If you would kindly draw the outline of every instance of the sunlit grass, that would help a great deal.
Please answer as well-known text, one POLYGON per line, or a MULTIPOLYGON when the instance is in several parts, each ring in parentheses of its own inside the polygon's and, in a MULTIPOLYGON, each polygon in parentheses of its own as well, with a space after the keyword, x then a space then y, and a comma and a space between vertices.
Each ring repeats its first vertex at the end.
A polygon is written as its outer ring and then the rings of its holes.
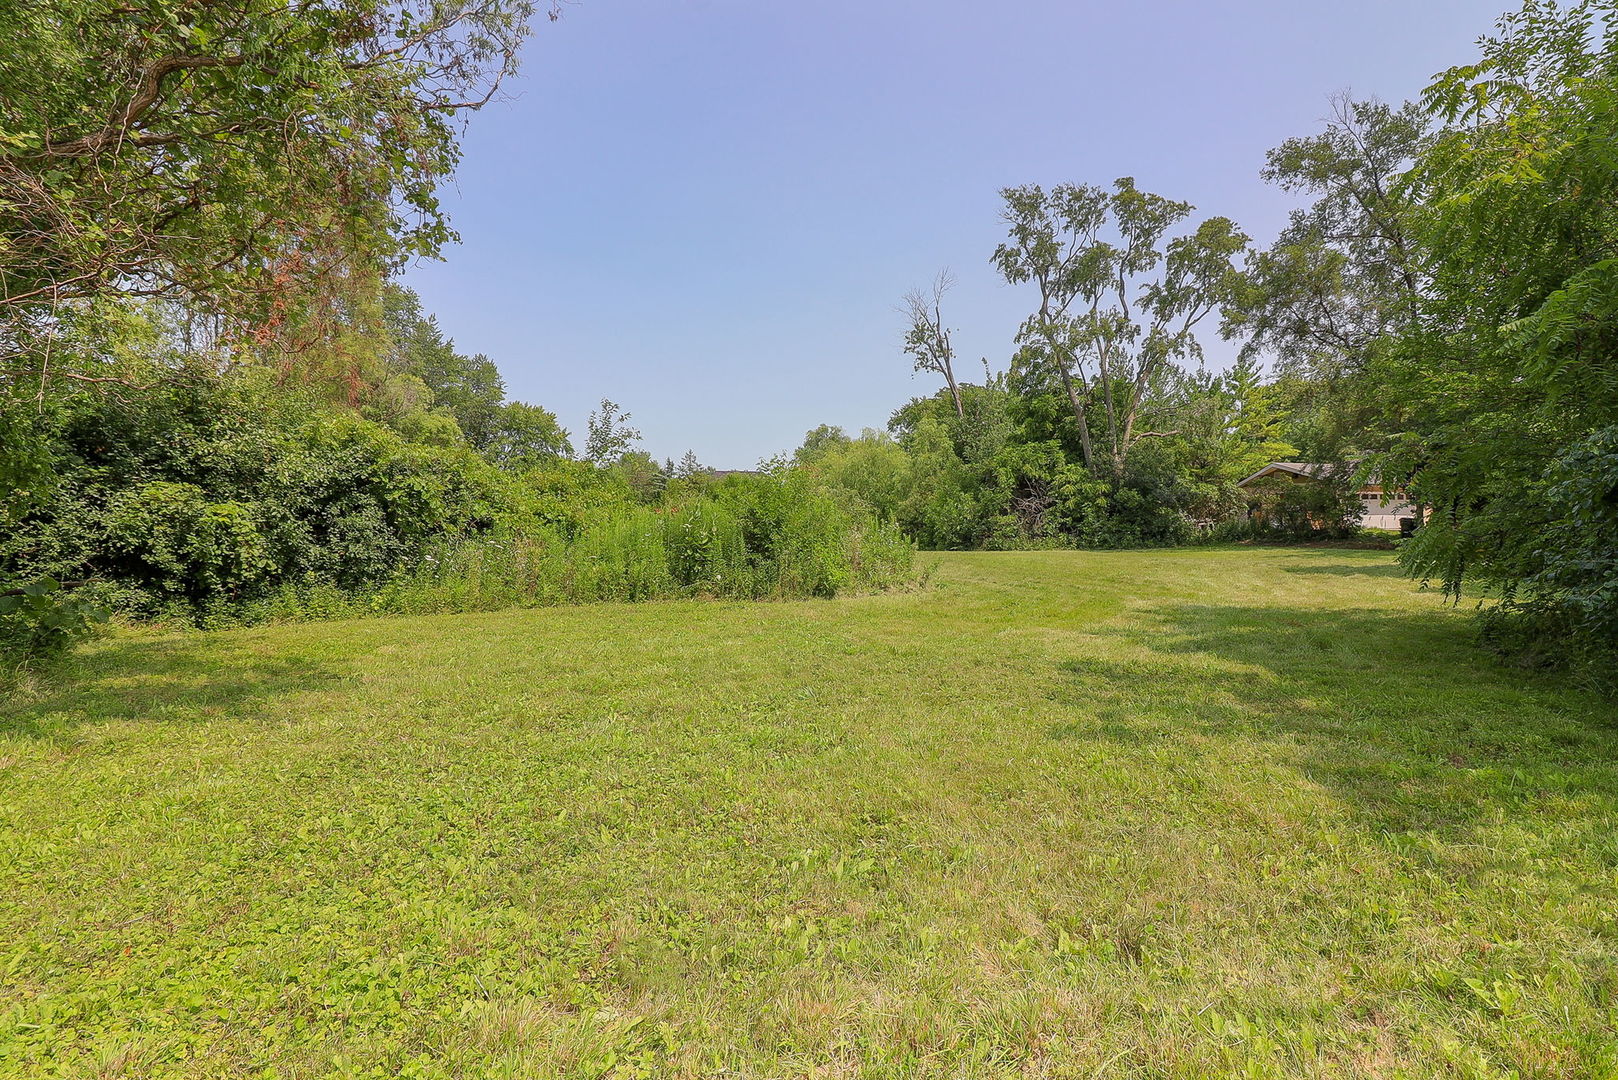
POLYGON ((1618 1069, 1618 731, 1609 705, 1495 664, 1472 647, 1467 617, 1400 579, 1384 552, 1220 549, 1182 552, 945 555, 930 587, 916 592, 797 603, 677 602, 298 625, 206 635, 119 636, 91 648, 73 679, 41 684, 0 717, 0 1076, 857 1077, 1093 1076, 1604 1077, 1618 1069))

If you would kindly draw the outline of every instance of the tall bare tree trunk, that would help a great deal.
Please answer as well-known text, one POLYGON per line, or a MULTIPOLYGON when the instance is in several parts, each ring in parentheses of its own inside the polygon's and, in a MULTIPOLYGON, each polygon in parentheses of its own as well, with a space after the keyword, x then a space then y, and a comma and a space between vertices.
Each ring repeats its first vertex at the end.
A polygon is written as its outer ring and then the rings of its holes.
POLYGON ((952 364, 946 359, 943 372, 954 402, 958 417, 964 419, 964 410, 962 398, 958 385, 953 375, 952 364))

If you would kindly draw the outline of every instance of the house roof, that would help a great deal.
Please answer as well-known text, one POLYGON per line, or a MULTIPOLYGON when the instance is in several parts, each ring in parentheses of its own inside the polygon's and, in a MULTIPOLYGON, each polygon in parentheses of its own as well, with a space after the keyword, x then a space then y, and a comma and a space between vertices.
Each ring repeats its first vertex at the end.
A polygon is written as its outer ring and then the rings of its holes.
MULTIPOLYGON (((1238 482, 1236 487, 1243 487, 1256 480, 1282 473, 1309 478, 1327 478, 1342 469, 1345 475, 1355 473, 1363 459, 1352 459, 1342 463, 1278 462, 1271 462, 1253 474, 1238 482)), ((1379 486, 1382 482, 1378 472, 1373 471, 1362 478, 1362 484, 1379 486)))
POLYGON ((1293 462, 1270 462, 1260 470, 1238 482, 1237 486, 1242 487, 1256 480, 1279 473, 1284 473, 1311 478, 1323 477, 1331 473, 1336 466, 1325 463, 1293 462))

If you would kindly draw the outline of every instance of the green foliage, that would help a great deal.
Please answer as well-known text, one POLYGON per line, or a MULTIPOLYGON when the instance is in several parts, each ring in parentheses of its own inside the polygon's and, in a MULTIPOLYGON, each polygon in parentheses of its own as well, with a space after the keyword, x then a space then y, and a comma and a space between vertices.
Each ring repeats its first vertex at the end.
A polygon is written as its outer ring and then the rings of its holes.
POLYGON ((1618 597, 1610 582, 1614 540, 1607 507, 1615 491, 1608 447, 1618 411, 1618 277, 1611 271, 1618 252, 1618 60, 1618 7, 1610 3, 1551 4, 1532 0, 1500 21, 1498 35, 1483 40, 1481 62, 1448 70, 1429 89, 1424 103, 1447 127, 1419 159, 1405 184, 1422 201, 1416 231, 1429 281, 1420 306, 1420 321, 1393 340, 1370 373, 1399 402, 1397 439, 1384 467, 1410 478, 1410 489, 1434 514, 1401 555, 1411 572, 1439 580, 1456 596, 1467 579, 1495 586, 1509 599, 1508 610, 1562 611, 1577 650, 1612 650, 1618 597))
POLYGON ((640 440, 640 432, 627 423, 632 417, 615 403, 603 398, 598 411, 592 412, 588 420, 587 435, 584 455, 587 460, 599 465, 615 462, 632 450, 640 440))
POLYGON ((1010 373, 987 377, 983 386, 957 383, 943 358, 951 354, 938 309, 942 282, 930 297, 912 296, 906 350, 921 367, 943 373, 949 386, 934 397, 915 399, 895 412, 889 424, 897 443, 869 431, 856 440, 825 426, 810 433, 794 458, 830 487, 854 495, 927 548, 1163 545, 1186 541, 1240 510, 1233 483, 1288 450, 1286 405, 1249 359, 1228 376, 1187 375, 1179 363, 1201 357, 1195 329, 1207 316, 1235 297, 1239 281, 1232 264, 1247 242, 1230 221, 1213 217, 1185 233, 1173 232, 1192 207, 1141 191, 1126 177, 1109 190, 1075 185, 1011 187, 1003 192, 1009 236, 992 259, 1007 281, 1036 285, 1040 308, 1020 327, 1010 373))
POLYGON ((1288 224, 1269 250, 1251 256, 1235 296, 1225 309, 1225 334, 1245 336, 1244 355, 1271 354, 1286 373, 1328 378, 1361 371, 1385 337, 1409 323, 1422 283, 1421 257, 1412 227, 1418 201, 1402 182, 1402 175, 1432 141, 1432 119, 1420 106, 1408 103, 1400 107, 1338 96, 1323 133, 1288 140, 1268 154, 1263 176, 1289 194, 1313 197, 1313 203, 1291 212, 1288 224))
POLYGON ((545 529, 557 532, 565 539, 575 537, 589 520, 636 504, 639 500, 622 472, 612 469, 601 469, 587 462, 559 458, 546 460, 520 472, 522 488, 531 498, 530 513, 545 529))
POLYGON ((430 393, 432 404, 453 418, 468 442, 482 450, 495 442, 505 398, 504 383, 495 364, 484 355, 463 356, 443 334, 434 316, 424 314, 415 292, 391 284, 383 289, 383 320, 389 341, 388 366, 395 372, 418 379, 430 393))
POLYGON ((515 67, 534 8, 530 0, 348 0, 294 5, 262 0, 223 5, 158 0, 44 0, 0 6, 0 190, 0 337, 20 369, 43 371, 62 317, 98 302, 152 296, 180 302, 243 345, 331 343, 341 334, 332 321, 351 313, 352 287, 399 260, 435 253, 453 237, 434 192, 459 159, 455 115, 482 102, 515 67))
POLYGON ((48 426, 48 419, 40 408, 30 410, 0 398, 0 527, 10 524, 45 496, 53 481, 48 443, 41 435, 48 426))
POLYGON ((555 414, 539 406, 519 401, 508 401, 501 406, 490 441, 482 448, 490 459, 509 467, 519 467, 551 459, 571 456, 573 451, 568 432, 560 426, 555 414))
MULTIPOLYGON (((800 471, 785 468, 713 482, 701 467, 671 483, 644 453, 631 452, 605 467, 538 452, 493 461, 460 440, 410 439, 406 432, 278 384, 262 370, 249 368, 218 375, 201 372, 165 377, 137 394, 90 389, 54 394, 26 426, 49 477, 0 529, 0 581, 28 583, 47 577, 97 580, 96 591, 127 616, 218 624, 353 614, 460 610, 507 605, 705 595, 731 597, 829 596, 847 588, 880 588, 906 580, 912 563, 910 544, 858 502, 841 502, 800 471)), ((75 605, 30 597, 0 642, 14 652, 42 652, 69 641, 75 605)), ((555 435, 541 409, 537 426, 555 435)))
POLYGON ((484 355, 461 355, 441 331, 435 317, 425 314, 414 291, 390 284, 382 290, 383 322, 388 344, 385 361, 389 374, 379 389, 378 400, 366 410, 417 442, 447 444, 462 439, 497 463, 517 468, 573 453, 569 436, 549 410, 524 402, 506 400, 504 382, 494 362, 484 355))
POLYGON ((1069 468, 1059 444, 1053 441, 1041 443, 1016 443, 1005 447, 982 466, 979 507, 982 520, 979 531, 984 546, 993 549, 1039 545, 1056 537, 1062 524, 1072 528, 1091 517, 1080 509, 1097 490, 1089 484, 1073 482, 1091 479, 1088 470, 1069 468), (1058 485, 1067 480, 1062 489, 1061 517, 1051 516, 1058 507, 1058 485))
POLYGON ((1544 550, 1543 563, 1534 577, 1523 583, 1530 592, 1550 598, 1569 611, 1581 638, 1604 647, 1611 658, 1618 659, 1618 424, 1596 431, 1565 450, 1547 472, 1545 499, 1560 512, 1541 538, 1544 550))
POLYGON ((1240 279, 1232 263, 1249 242, 1228 218, 1209 218, 1185 234, 1170 237, 1170 231, 1190 214, 1192 206, 1139 190, 1129 176, 1116 180, 1111 191, 1096 186, 1061 184, 1047 193, 1038 184, 1002 190, 1009 239, 997 247, 991 260, 1007 282, 1036 285, 1039 307, 1018 329, 1016 364, 1056 376, 1074 416, 1084 465, 1122 479, 1129 453, 1148 433, 1137 426, 1150 395, 1178 361, 1201 359, 1197 325, 1236 295, 1240 279), (1100 447, 1092 436, 1092 427, 1103 433, 1100 447), (1092 410, 1102 423, 1092 425, 1092 410))
POLYGON ((1032 438, 1044 425, 1015 418, 1031 398, 998 378, 985 387, 960 385, 964 409, 958 415, 948 394, 914 400, 897 411, 890 423, 898 442, 871 431, 852 441, 833 429, 811 431, 794 458, 823 483, 859 498, 927 549, 1146 546, 1180 543, 1239 513, 1243 504, 1233 484, 1287 446, 1274 438, 1283 422, 1267 388, 1247 366, 1228 377, 1176 378, 1150 405, 1173 415, 1183 428, 1172 437, 1145 440, 1135 448, 1121 478, 1091 471, 1075 461, 1071 445, 1058 438, 1032 438))
POLYGON ((1239 359, 1230 371, 1218 375, 1200 371, 1175 381, 1165 403, 1178 436, 1158 443, 1180 447, 1188 470, 1202 480, 1232 482, 1248 477, 1274 460, 1298 460, 1300 452, 1290 441, 1297 426, 1289 414, 1285 385, 1265 381, 1251 356, 1239 359))
POLYGON ((1339 466, 1311 480, 1297 480, 1284 476, 1274 476, 1255 481, 1244 489, 1249 517, 1249 535, 1272 538, 1293 539, 1317 538, 1340 539, 1352 536, 1358 529, 1363 510, 1352 467, 1339 466))
POLYGON ((827 485, 854 493, 883 519, 896 520, 905 501, 910 496, 913 479, 910 459, 904 448, 886 433, 868 428, 858 438, 836 441, 817 439, 817 432, 811 432, 795 457, 827 485))
POLYGON ((864 507, 840 504, 801 473, 779 469, 762 476, 731 476, 708 493, 693 493, 684 501, 650 508, 626 497, 604 504, 569 523, 566 531, 539 529, 435 544, 420 558, 371 587, 337 592, 322 585, 285 584, 249 609, 251 619, 289 619, 354 614, 418 614, 599 601, 630 602, 693 596, 742 599, 779 599, 800 596, 831 596, 848 589, 869 591, 903 585, 912 578, 913 548, 898 531, 875 520, 864 507))
POLYGON ((1008 389, 1003 375, 987 378, 985 385, 960 384, 961 409, 957 413, 950 400, 941 393, 929 398, 915 398, 894 412, 888 423, 888 430, 903 444, 908 445, 912 434, 923 421, 930 419, 940 425, 947 434, 957 456, 966 464, 979 464, 989 459, 1017 435, 1016 424, 1012 414, 1018 396, 1008 389))
POLYGON ((265 539, 259 529, 257 507, 239 502, 211 502, 204 490, 192 484, 157 481, 114 495, 105 518, 105 570, 121 580, 139 582, 164 599, 182 599, 202 609, 250 593, 274 568, 265 539))
POLYGON ((621 453, 604 467, 619 478, 623 485, 643 504, 651 504, 660 500, 668 490, 671 474, 645 450, 633 449, 621 453))
MULTIPOLYGON (((1506 584, 1503 601, 1485 613, 1485 640, 1496 649, 1529 666, 1562 666, 1609 694, 1618 693, 1618 535, 1618 425, 1600 430, 1567 448, 1550 465, 1542 489, 1533 493, 1537 501, 1554 507, 1559 516, 1525 541, 1532 549, 1523 556, 1535 566, 1532 574, 1506 584)), ((1423 540, 1423 557, 1460 560, 1458 552, 1436 549, 1436 542, 1458 543, 1454 530, 1443 516, 1423 540)))
POLYGON ((793 459, 797 465, 813 465, 828 451, 847 446, 850 440, 842 428, 832 425, 821 425, 807 433, 801 446, 794 452, 793 459))
POLYGON ((94 632, 97 625, 106 621, 111 612, 89 598, 69 592, 55 579, 46 577, 0 593, 0 660, 25 662, 58 656, 94 632))
POLYGON ((904 497, 898 507, 896 518, 919 543, 932 550, 969 546, 974 534, 975 510, 969 466, 958 453, 956 435, 969 426, 965 416, 927 416, 906 433, 902 442, 909 474, 904 497))
POLYGON ((135 398, 83 392, 61 403, 48 447, 56 461, 57 481, 50 495, 0 534, 4 576, 26 578, 43 573, 106 579, 128 612, 148 615, 171 612, 190 618, 218 615, 288 580, 323 581, 345 589, 379 579, 444 536, 476 534, 530 513, 519 483, 463 446, 419 445, 380 425, 343 411, 298 408, 281 392, 247 374, 166 381, 135 398))

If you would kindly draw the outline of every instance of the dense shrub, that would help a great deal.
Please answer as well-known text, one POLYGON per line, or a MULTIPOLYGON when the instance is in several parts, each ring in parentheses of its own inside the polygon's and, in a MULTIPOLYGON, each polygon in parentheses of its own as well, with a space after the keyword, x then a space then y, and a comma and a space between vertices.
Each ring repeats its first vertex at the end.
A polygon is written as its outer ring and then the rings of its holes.
MULTIPOLYGON (((1417 573, 1457 565, 1477 567, 1471 578, 1500 592, 1501 602, 1485 611, 1481 629, 1485 643, 1514 663, 1532 667, 1566 667, 1607 693, 1618 692, 1618 427, 1607 426, 1564 448, 1524 500, 1493 499, 1484 512, 1460 516, 1441 508, 1400 555, 1417 573), (1491 542, 1496 547, 1485 559, 1478 549, 1491 542)), ((1459 586, 1446 582, 1457 596, 1459 586)))
POLYGON ((1094 471, 1076 461, 1072 449, 1062 437, 1014 438, 1007 412, 1009 395, 997 388, 966 387, 973 408, 960 416, 938 399, 917 399, 894 414, 897 439, 873 430, 851 439, 830 426, 811 431, 794 457, 822 484, 862 501, 884 520, 891 520, 923 549, 1019 549, 1061 547, 1143 547, 1184 543, 1203 535, 1212 524, 1240 515, 1244 505, 1231 477, 1247 465, 1210 465, 1203 450, 1183 439, 1143 439, 1128 456, 1121 476, 1094 471))
POLYGON ((1569 446, 1554 462, 1547 476, 1546 497, 1558 514, 1539 537, 1543 563, 1527 582, 1530 590, 1555 596, 1575 624, 1577 634, 1595 649, 1618 658, 1618 425, 1610 425, 1569 446))
POLYGON ((193 484, 157 481, 112 496, 104 517, 105 547, 96 570, 143 591, 157 603, 175 599, 204 609, 222 600, 249 595, 274 569, 260 525, 258 508, 252 504, 210 501, 206 492, 193 484))
MULTIPOLYGON (((0 592, 0 659, 23 662, 53 657, 64 652, 76 642, 90 635, 98 624, 105 621, 110 613, 84 594, 75 595, 63 589, 63 584, 49 577, 0 592)), ((10 673, 0 667, 0 682, 10 673)))
POLYGON ((245 375, 234 378, 186 378, 165 381, 139 397, 83 394, 61 405, 51 441, 56 482, 0 532, 0 578, 28 580, 42 575, 106 580, 120 608, 133 615, 207 617, 229 613, 290 581, 317 582, 352 590, 385 577, 445 538, 484 534, 499 526, 527 523, 533 501, 517 478, 491 465, 465 446, 422 446, 377 423, 332 408, 303 408, 245 375))
POLYGON ((637 601, 691 596, 744 599, 828 596, 845 589, 876 589, 904 584, 913 575, 914 549, 894 526, 881 524, 865 507, 845 505, 795 470, 781 470, 761 476, 735 476, 682 503, 655 507, 622 505, 606 509, 570 534, 543 527, 527 533, 445 541, 370 589, 345 592, 326 584, 286 584, 248 610, 249 619, 280 619, 368 613, 415 614, 592 601, 637 601))
MULTIPOLYGON (((501 467, 455 437, 419 442, 395 427, 296 394, 248 370, 223 377, 201 375, 165 378, 140 394, 81 393, 53 400, 41 419, 5 417, 29 428, 35 458, 8 467, 32 484, 0 529, 0 589, 46 579, 95 579, 96 594, 127 616, 216 624, 361 612, 436 611, 599 599, 632 600, 691 595, 737 597, 829 596, 845 588, 890 585, 908 573, 912 550, 899 533, 858 502, 843 500, 792 468, 712 483, 699 476, 639 491, 624 469, 538 456, 501 467)), ((1 600, 0 651, 39 654, 69 642, 85 619, 73 601, 22 592, 1 600)))
POLYGON ((1283 539, 1341 539, 1355 535, 1364 509, 1350 468, 1340 468, 1314 480, 1298 481, 1283 477, 1271 477, 1256 481, 1245 489, 1249 510, 1245 533, 1253 537, 1283 539))

